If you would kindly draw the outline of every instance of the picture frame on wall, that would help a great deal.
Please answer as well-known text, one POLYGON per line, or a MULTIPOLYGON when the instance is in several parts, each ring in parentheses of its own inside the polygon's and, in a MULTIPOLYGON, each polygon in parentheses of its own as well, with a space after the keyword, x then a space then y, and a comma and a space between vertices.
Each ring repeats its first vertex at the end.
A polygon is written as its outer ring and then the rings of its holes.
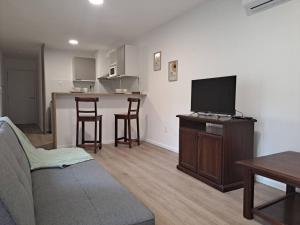
POLYGON ((170 61, 168 64, 168 80, 171 81, 177 81, 178 79, 178 60, 173 60, 175 61, 170 61))
POLYGON ((160 71, 161 69, 161 51, 154 53, 154 61, 153 63, 154 71, 160 71))

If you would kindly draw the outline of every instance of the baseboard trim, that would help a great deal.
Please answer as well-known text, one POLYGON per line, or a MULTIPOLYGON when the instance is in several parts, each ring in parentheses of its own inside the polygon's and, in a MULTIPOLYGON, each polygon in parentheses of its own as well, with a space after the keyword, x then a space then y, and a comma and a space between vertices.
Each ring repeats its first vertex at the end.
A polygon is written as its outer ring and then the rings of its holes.
MULTIPOLYGON (((271 187, 280 190, 285 191, 285 184, 263 177, 259 176, 256 176, 256 180, 257 182, 271 187)), ((178 149, 175 147, 169 146, 153 140, 151 139, 145 139, 145 141, 156 146, 163 148, 170 151, 178 153, 178 149)))
MULTIPOLYGON (((76 144, 72 145, 60 145, 56 147, 58 148, 71 148, 76 146, 76 144)), ((103 141, 102 144, 107 145, 114 144, 114 140, 105 140, 107 141, 103 141)))
POLYGON ((178 153, 178 149, 175 147, 169 146, 153 140, 149 139, 145 139, 145 141, 149 143, 165 149, 173 152, 178 153))
POLYGON ((101 144, 108 144, 106 145, 110 144, 114 144, 116 142, 113 140, 106 140, 101 142, 103 143, 101 144))
POLYGON ((260 176, 256 176, 256 181, 263 184, 274 188, 277 189, 284 191, 286 190, 286 185, 280 182, 264 177, 260 176))

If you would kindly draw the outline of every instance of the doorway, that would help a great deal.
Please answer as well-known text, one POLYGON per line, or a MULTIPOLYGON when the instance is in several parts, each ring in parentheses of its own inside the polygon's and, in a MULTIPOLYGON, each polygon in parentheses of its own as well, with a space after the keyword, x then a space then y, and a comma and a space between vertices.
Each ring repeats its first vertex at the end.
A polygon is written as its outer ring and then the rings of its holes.
POLYGON ((42 147, 47 149, 51 149, 53 145, 52 135, 46 134, 45 129, 45 88, 44 65, 44 52, 45 46, 43 43, 38 50, 29 53, 23 52, 4 52, 2 60, 2 67, 3 103, 2 101, 3 116, 8 116, 26 135, 35 147, 42 147))
POLYGON ((34 125, 38 126, 38 119, 39 111, 37 98, 38 84, 38 57, 34 56, 24 56, 4 55, 4 78, 3 82, 4 86, 4 115, 9 117, 15 124, 30 125, 34 125))
POLYGON ((36 102, 37 96, 37 72, 30 70, 21 70, 9 69, 7 72, 7 114, 10 118, 15 124, 23 124, 32 125, 37 123, 37 100, 36 102))

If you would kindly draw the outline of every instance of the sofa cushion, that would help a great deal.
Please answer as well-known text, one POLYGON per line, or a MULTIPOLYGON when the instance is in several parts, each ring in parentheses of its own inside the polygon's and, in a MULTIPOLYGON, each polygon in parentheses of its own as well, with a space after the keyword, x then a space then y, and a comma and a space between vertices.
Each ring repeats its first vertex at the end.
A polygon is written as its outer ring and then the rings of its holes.
POLYGON ((0 122, 0 138, 7 143, 10 148, 8 152, 14 156, 23 172, 26 177, 26 179, 30 185, 29 185, 31 188, 31 172, 29 162, 26 155, 15 134, 11 127, 6 123, 4 122, 0 122))
POLYGON ((2 203, 9 213, 14 222, 18 225, 35 225, 34 209, 32 193, 32 188, 31 175, 29 166, 28 161, 25 154, 18 141, 14 133, 7 123, 0 123, 0 194, 0 199, 2 203))
POLYGON ((92 160, 67 167, 64 169, 43 169, 32 172, 33 191, 36 217, 36 224, 39 225, 128 225, 155 225, 153 214, 139 202, 94 160, 92 160))
POLYGON ((9 213, 4 205, 0 199, 0 224, 3 225, 16 225, 12 218, 11 217, 9 213))

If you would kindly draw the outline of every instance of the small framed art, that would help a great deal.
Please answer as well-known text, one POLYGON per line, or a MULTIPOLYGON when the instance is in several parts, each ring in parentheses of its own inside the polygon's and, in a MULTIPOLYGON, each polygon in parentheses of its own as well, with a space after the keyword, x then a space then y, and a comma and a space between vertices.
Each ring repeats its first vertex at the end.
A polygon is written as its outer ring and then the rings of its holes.
POLYGON ((154 67, 154 71, 160 71, 161 69, 161 51, 154 53, 154 61, 153 65, 154 67))
POLYGON ((168 67, 168 80, 171 81, 177 81, 178 79, 178 60, 173 61, 169 62, 168 67))

